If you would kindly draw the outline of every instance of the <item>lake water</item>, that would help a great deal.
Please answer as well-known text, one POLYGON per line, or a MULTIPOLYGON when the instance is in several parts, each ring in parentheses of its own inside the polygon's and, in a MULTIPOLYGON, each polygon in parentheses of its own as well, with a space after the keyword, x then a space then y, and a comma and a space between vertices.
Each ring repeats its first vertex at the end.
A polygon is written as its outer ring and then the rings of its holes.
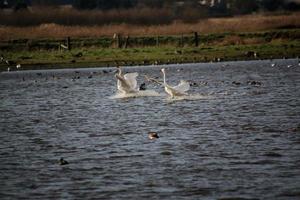
POLYGON ((134 98, 112 98, 116 93, 115 68, 81 69, 7 72, 0 73, 0 182, 0 199, 224 199, 300 199, 300 69, 298 58, 287 60, 276 60, 156 66, 123 68, 124 72, 139 72, 138 83, 144 82, 143 74, 161 79, 160 69, 165 66, 167 73, 167 82, 171 85, 175 85, 182 79, 192 82, 190 93, 192 98, 174 100, 167 98, 161 86, 146 82, 147 88, 159 92, 158 96, 141 96, 134 98), (157 132, 160 138, 155 140, 148 140, 148 134, 151 130, 157 132), (69 165, 60 165, 58 160, 62 157, 68 161, 69 165))

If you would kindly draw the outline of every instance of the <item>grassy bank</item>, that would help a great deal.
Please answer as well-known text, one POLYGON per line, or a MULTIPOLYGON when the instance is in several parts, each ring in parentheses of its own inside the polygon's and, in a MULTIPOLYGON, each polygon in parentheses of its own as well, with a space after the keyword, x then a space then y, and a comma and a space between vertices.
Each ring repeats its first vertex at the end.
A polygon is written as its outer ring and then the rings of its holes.
MULTIPOLYGON (((152 64, 175 63, 204 62, 230 60, 267 59, 274 58, 292 58, 300 56, 300 29, 291 29, 287 30, 278 30, 258 32, 230 33, 199 34, 199 46, 195 47, 195 38, 193 34, 161 36, 140 36, 125 38, 121 39, 119 44, 120 48, 116 48, 116 40, 110 37, 90 38, 71 38, 71 44, 72 48, 70 51, 59 49, 59 44, 65 44, 65 39, 24 39, 4 40, 0 42, 1 53, 5 59, 12 61, 11 69, 13 70, 16 64, 21 64, 23 69, 37 69, 67 67, 116 66, 114 65, 147 65, 152 64)), ((3 62, 0 65, 2 71, 7 69, 8 65, 3 62)))

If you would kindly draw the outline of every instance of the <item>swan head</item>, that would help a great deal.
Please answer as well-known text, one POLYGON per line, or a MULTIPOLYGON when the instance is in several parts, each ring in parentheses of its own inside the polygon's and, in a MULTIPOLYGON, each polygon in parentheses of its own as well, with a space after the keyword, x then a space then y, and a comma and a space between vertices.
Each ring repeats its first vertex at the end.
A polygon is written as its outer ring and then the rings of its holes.
POLYGON ((165 73, 165 68, 162 68, 161 71, 163 73, 165 73))
POLYGON ((117 68, 117 72, 120 76, 122 74, 121 67, 119 66, 115 67, 117 68))

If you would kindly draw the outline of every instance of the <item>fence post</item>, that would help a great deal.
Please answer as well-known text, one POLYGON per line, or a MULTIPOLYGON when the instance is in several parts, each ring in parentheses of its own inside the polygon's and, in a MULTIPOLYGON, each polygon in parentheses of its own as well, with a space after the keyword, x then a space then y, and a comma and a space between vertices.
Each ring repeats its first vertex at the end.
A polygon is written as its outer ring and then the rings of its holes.
POLYGON ((120 34, 116 33, 113 35, 114 48, 115 47, 116 48, 120 48, 121 46, 121 38, 120 34))
POLYGON ((129 35, 127 35, 125 41, 124 48, 127 48, 129 44, 129 35))
POLYGON ((157 36, 156 39, 156 45, 158 48, 159 44, 159 36, 157 36))
POLYGON ((69 37, 67 37, 67 48, 70 52, 71 48, 71 38, 69 37))
POLYGON ((117 34, 117 48, 121 48, 121 35, 119 34, 117 34))
POLYGON ((184 41, 183 34, 181 34, 180 44, 182 48, 183 46, 184 48, 184 41))
POLYGON ((194 32, 194 36, 195 46, 198 47, 199 46, 199 42, 198 33, 196 32, 194 32))

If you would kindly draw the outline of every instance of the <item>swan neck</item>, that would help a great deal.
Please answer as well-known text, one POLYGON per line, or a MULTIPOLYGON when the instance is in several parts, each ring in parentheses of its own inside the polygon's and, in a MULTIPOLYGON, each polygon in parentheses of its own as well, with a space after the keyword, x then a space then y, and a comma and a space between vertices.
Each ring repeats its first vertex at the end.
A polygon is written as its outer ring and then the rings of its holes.
POLYGON ((162 71, 163 73, 163 81, 166 86, 166 75, 164 71, 162 71))

